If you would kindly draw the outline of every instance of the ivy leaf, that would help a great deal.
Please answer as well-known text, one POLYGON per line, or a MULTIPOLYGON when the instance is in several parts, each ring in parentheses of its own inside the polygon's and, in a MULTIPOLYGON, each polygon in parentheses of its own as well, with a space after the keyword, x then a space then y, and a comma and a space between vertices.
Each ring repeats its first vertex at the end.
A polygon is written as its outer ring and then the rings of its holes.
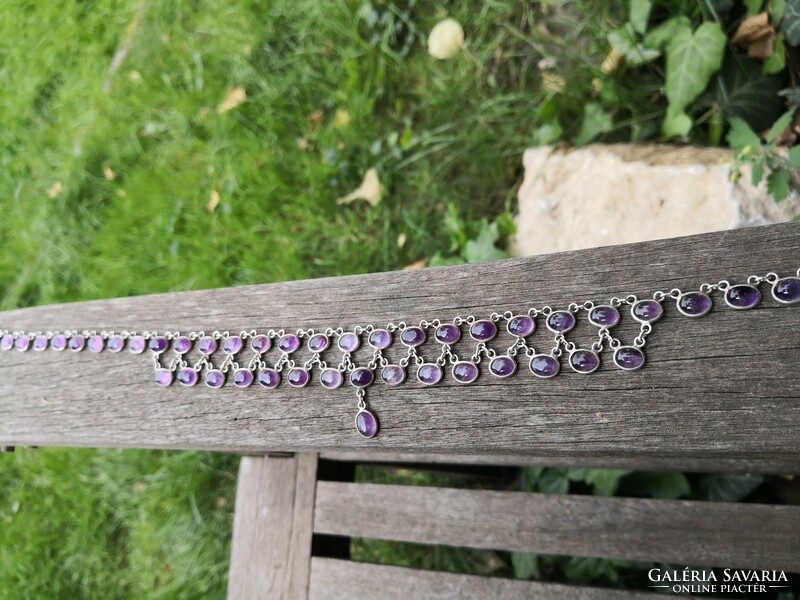
POLYGON ((688 134, 686 123, 689 118, 684 109, 703 92, 711 78, 721 67, 727 38, 720 25, 716 23, 707 22, 702 24, 694 33, 688 28, 680 29, 667 47, 666 95, 670 104, 665 125, 665 134, 670 131, 683 131, 688 134))
POLYGON ((754 491, 765 479, 759 476, 739 475, 723 475, 708 475, 703 478, 700 483, 700 488, 705 494, 708 500, 713 501, 735 502, 743 499, 754 491))
POLYGON ((764 0, 744 0, 744 3, 748 10, 748 14, 754 14, 758 13, 761 9, 764 0))
POLYGON ((783 18, 781 24, 781 29, 788 43, 793 46, 800 45, 800 0, 788 0, 785 7, 783 18))
POLYGON ((508 257, 508 254, 494 245, 499 237, 498 225, 496 221, 490 224, 484 220, 480 231, 476 239, 472 239, 467 241, 464 247, 464 257, 468 263, 479 263, 508 257))
POLYGON ((601 105, 597 103, 591 102, 586 105, 583 118, 579 132, 575 140, 575 144, 579 146, 586 144, 592 141, 602 134, 607 133, 613 129, 613 123, 611 115, 603 109, 601 105))
POLYGON ((551 122, 543 124, 534 131, 534 142, 538 145, 548 145, 560 139, 563 135, 563 131, 558 121, 555 120, 551 122))
POLYGON ((462 258, 458 256, 448 257, 443 257, 438 251, 430 260, 428 264, 429 267, 450 266, 464 264, 465 262, 462 258))
POLYGON ((768 143, 776 140, 790 125, 793 119, 794 114, 794 110, 790 110, 782 115, 771 127, 766 137, 768 143))
POLYGON ((652 5, 651 0, 631 0, 630 2, 629 19, 635 31, 641 34, 644 34, 647 28, 647 23, 652 5))
POLYGON ((690 132, 692 125, 692 119, 682 110, 678 111, 668 108, 665 118, 662 124, 662 134, 666 137, 684 137, 690 132))
POLYGON ((786 66, 785 48, 783 34, 779 33, 774 40, 773 54, 764 61, 763 70, 763 74, 773 74, 781 72, 786 66))
POLYGON ((759 185, 763 177, 763 171, 764 163, 760 161, 754 161, 751 166, 751 183, 755 188, 759 185))
POLYGON ((788 156, 788 163, 790 167, 796 168, 800 168, 800 146, 795 146, 790 149, 788 156))
POLYGON ((569 487, 569 480, 566 469, 554 468, 548 468, 539 476, 537 483, 538 491, 543 493, 558 494, 567 494, 569 487))
POLYGON ((630 472, 629 470, 613 469, 588 469, 585 478, 585 482, 593 486, 593 494, 603 496, 612 496, 616 491, 622 478, 630 472))
POLYGON ((789 194, 789 173, 786 169, 773 169, 767 178, 767 185, 768 193, 774 197, 778 201, 784 200, 789 194))
POLYGON ((682 15, 670 19, 648 32, 644 39, 644 45, 649 48, 663 51, 672 39, 674 38, 678 31, 691 28, 691 22, 688 17, 682 15))

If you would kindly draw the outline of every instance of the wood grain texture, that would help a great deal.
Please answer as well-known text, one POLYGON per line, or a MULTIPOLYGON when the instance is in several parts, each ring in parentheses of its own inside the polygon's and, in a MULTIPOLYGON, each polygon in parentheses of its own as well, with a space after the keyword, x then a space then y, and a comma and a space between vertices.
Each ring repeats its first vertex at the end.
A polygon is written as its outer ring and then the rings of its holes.
POLYGON ((684 565, 800 571, 800 507, 745 504, 509 492, 333 482, 320 481, 318 485, 314 524, 315 533, 489 549, 664 562, 684 565))
MULTIPOLYGON (((128 354, 4 353, 0 356, 0 442, 4 445, 46 445, 193 448, 241 451, 290 450, 386 451, 416 453, 481 454, 631 460, 645 468, 651 459, 703 459, 709 466, 743 460, 752 471, 800 473, 800 308, 779 305, 768 295, 755 310, 739 312, 720 305, 704 319, 681 318, 671 303, 647 343, 648 364, 637 372, 622 372, 608 363, 589 377, 567 372, 551 380, 537 380, 524 370, 506 381, 485 376, 473 386, 455 385, 451 378, 431 389, 412 382, 397 389, 379 385, 369 388, 368 400, 382 422, 381 435, 368 441, 354 433, 355 394, 349 386, 330 393, 315 381, 307 388, 252 389, 160 388, 151 382, 150 358, 128 354)), ((642 296, 676 287, 695 289, 702 281, 740 280, 753 273, 794 272, 800 262, 800 224, 790 223, 673 239, 463 266, 138 297, 24 309, 0 314, 1 328, 50 329, 61 328, 191 330, 321 327, 441 318, 546 305, 565 306, 569 301, 602 300, 631 293, 642 296)), ((540 324, 531 341, 538 348, 549 348, 553 341, 540 324)), ((586 325, 569 337, 586 346, 595 333, 586 325)), ((630 317, 617 330, 628 343, 635 334, 630 317)), ((437 350, 428 343, 423 351, 428 357, 437 350)), ((388 356, 396 359, 401 349, 392 348, 388 356)))
POLYGON ((228 589, 228 600, 264 600, 268 599, 307 600, 308 593, 317 457, 313 452, 287 456, 245 457, 241 458, 236 500, 228 589))
MULTIPOLYGON (((494 598, 509 600, 605 600, 612 598, 623 600, 656 600, 665 596, 660 594, 543 583, 440 572, 416 570, 402 567, 362 563, 327 558, 313 557, 312 562, 310 593, 310 600, 403 600, 414 599, 437 600, 483 600, 494 598)), ((681 596, 690 600, 695 597, 681 596)))

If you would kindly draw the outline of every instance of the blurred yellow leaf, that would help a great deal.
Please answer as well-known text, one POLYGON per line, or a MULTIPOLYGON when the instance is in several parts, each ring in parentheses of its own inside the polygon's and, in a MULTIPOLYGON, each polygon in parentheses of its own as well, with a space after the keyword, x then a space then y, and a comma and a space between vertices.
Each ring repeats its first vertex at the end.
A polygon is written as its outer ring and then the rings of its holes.
POLYGON ((107 165, 103 165, 103 173, 106 179, 110 181, 113 181, 117 176, 115 172, 107 165))
POLYGON ((377 171, 374 167, 367 170, 364 176, 361 184, 356 190, 337 200, 337 204, 345 204, 350 203, 356 200, 366 200, 371 206, 375 206, 380 202, 382 195, 382 188, 377 171))
POLYGON ((342 109, 338 109, 335 114, 334 119, 333 125, 335 129, 341 129, 347 126, 351 121, 351 117, 347 110, 342 109))
POLYGON ((226 95, 222 102, 217 106, 216 113, 221 114, 239 106, 244 103, 247 99, 246 91, 243 87, 240 86, 232 88, 226 95))
POLYGON ((465 37, 463 29, 459 22, 452 18, 448 18, 441 21, 434 26, 428 37, 427 44, 429 54, 434 58, 442 60, 451 58, 457 54, 463 45, 465 37))
POLYGON ((216 189, 212 189, 210 196, 210 199, 207 205, 207 209, 209 213, 214 213, 216 209, 220 202, 220 194, 216 189))
POLYGON ((397 239, 397 244, 398 248, 403 248, 407 240, 407 235, 403 232, 401 233, 400 233, 397 239))
POLYGON ((63 184, 59 181, 53 184, 46 192, 47 196, 52 199, 56 197, 63 189, 63 184))
POLYGON ((427 265, 427 259, 423 259, 413 263, 402 268, 402 270, 413 270, 425 268, 427 265))

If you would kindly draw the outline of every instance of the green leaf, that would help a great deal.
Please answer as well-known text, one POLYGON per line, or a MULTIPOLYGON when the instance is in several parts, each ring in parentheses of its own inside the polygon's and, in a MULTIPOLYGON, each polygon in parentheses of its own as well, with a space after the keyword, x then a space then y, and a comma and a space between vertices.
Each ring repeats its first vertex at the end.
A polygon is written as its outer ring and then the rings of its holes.
POLYGON ((780 72, 786 67, 785 47, 783 34, 779 33, 774 40, 774 50, 772 55, 767 58, 764 62, 762 71, 766 74, 772 74, 780 72))
POLYGON ((800 0, 788 0, 785 7, 783 18, 781 24, 781 30, 789 44, 793 46, 800 45, 800 0))
POLYGON ((568 562, 564 570, 567 580, 573 583, 585 583, 594 582, 599 579, 605 579, 613 583, 617 582, 621 578, 615 565, 628 566, 625 561, 616 561, 611 559, 588 557, 571 557, 568 562))
POLYGON ((767 178, 767 185, 768 193, 774 197, 776 201, 784 200, 789 194, 789 173, 786 169, 780 168, 778 169, 773 169, 767 178))
POLYGON ((499 237, 498 226, 497 222, 488 223, 484 220, 482 228, 476 239, 472 239, 467 241, 464 248, 464 258, 469 263, 479 263, 509 257, 506 252, 496 247, 495 244, 499 237))
POLYGON ((627 63, 633 66, 637 66, 651 62, 660 56, 662 54, 659 50, 648 48, 641 44, 637 44, 634 48, 630 49, 626 56, 627 63))
POLYGON ((552 122, 543 124, 534 131, 534 143, 537 145, 544 145, 551 144, 561 139, 563 135, 563 131, 557 120, 552 122))
POLYGON ((788 157, 788 166, 795 168, 800 168, 800 146, 795 146, 789 150, 788 157))
POLYGON ((663 51, 672 39, 674 38, 678 31, 691 28, 691 22, 686 16, 682 15, 670 19, 648 32, 644 39, 644 45, 649 48, 663 51))
POLYGON ((753 15, 760 12, 761 8, 763 4, 764 0, 744 0, 744 3, 748 10, 749 14, 753 15))
POLYGON ((738 153, 748 147, 755 149, 760 148, 761 141, 758 135, 750 127, 746 122, 739 118, 734 117, 729 121, 731 127, 726 139, 731 147, 738 153))
POLYGON ((429 261, 429 267, 450 266, 464 264, 465 260, 458 256, 449 257, 445 257, 441 256, 441 254, 437 252, 429 261))
POLYGON ((546 468, 537 481, 537 487, 539 492, 554 494, 567 494, 569 487, 569 480, 566 469, 554 468, 546 468))
POLYGON ((787 99, 789 103, 797 107, 800 107, 800 86, 796 87, 792 87, 783 89, 778 92, 778 95, 787 99))
POLYGON ((684 474, 676 472, 638 472, 626 481, 626 486, 636 490, 637 492, 654 498, 675 499, 689 495, 691 490, 689 482, 684 474))
POLYGON ((578 134, 575 140, 575 144, 580 146, 588 143, 592 141, 602 134, 613 130, 613 123, 611 115, 603 109, 601 105, 597 103, 591 102, 586 105, 582 123, 578 134))
POLYGON ((770 0, 768 6, 768 12, 770 16, 770 22, 776 29, 783 19, 786 5, 786 0, 770 0))
POLYGON ((763 63, 759 60, 736 54, 729 54, 724 60, 722 69, 715 77, 708 91, 694 106, 703 108, 720 110, 727 119, 738 117, 744 120, 757 132, 769 127, 785 111, 785 106, 778 94, 784 83, 784 74, 767 75, 763 74, 763 63))
POLYGON ((690 132, 692 125, 692 120, 684 111, 676 111, 668 108, 665 118, 662 124, 662 135, 667 138, 676 137, 684 137, 690 132))
POLYGON ((632 23, 627 23, 620 28, 610 31, 607 35, 607 39, 611 47, 618 53, 622 55, 627 55, 630 50, 636 45, 636 38, 632 23))
POLYGON ((766 137, 768 143, 776 140, 789 126, 792 122, 795 110, 790 110, 783 114, 771 127, 766 137))
POLYGON ((708 500, 713 501, 719 501, 734 502, 742 500, 749 495, 764 481, 764 477, 745 475, 706 475, 700 482, 700 489, 708 500))
POLYGON ((751 184, 755 187, 759 185, 763 177, 764 162, 760 161, 753 161, 751 167, 751 184))
POLYGON ((526 552, 512 552, 511 559, 515 579, 541 579, 541 574, 537 554, 526 552))
POLYGON ((694 33, 688 28, 680 29, 667 47, 666 74, 666 95, 670 103, 667 117, 663 129, 665 133, 672 131, 685 131, 688 117, 685 113, 686 107, 701 94, 708 85, 711 78, 721 67, 727 37, 718 23, 705 22, 694 33))
POLYGON ((537 490, 537 483, 539 478, 545 470, 543 467, 526 467, 521 469, 520 488, 524 491, 532 492, 537 490))
POLYGON ((630 0, 629 19, 635 31, 641 34, 644 34, 647 28, 647 23, 652 5, 651 0, 630 0))
POLYGON ((588 485, 593 485, 593 494, 603 496, 612 496, 616 491, 622 478, 631 472, 629 470, 613 469, 588 469, 585 480, 588 485))

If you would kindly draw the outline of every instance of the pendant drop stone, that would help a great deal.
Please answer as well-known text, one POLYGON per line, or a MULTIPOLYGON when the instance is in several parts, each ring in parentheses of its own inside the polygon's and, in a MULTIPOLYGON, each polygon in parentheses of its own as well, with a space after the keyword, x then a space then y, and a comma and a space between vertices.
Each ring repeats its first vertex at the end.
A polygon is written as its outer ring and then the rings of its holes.
POLYGON ((197 373, 193 368, 186 367, 179 370, 176 377, 179 383, 185 386, 192 386, 196 384, 198 379, 197 373))
POLYGON ((265 368, 258 372, 257 377, 259 384, 269 389, 275 388, 279 385, 281 378, 279 373, 273 369, 265 368))
POLYGON ((254 377, 253 372, 248 369, 241 368, 234 371, 232 379, 235 386, 237 387, 244 388, 249 387, 253 383, 254 377))
POLYGON ((489 364, 489 370, 494 376, 502 378, 511 376, 516 370, 516 363, 514 359, 508 356, 498 356, 493 358, 489 364))
POLYGON ((172 383, 173 379, 173 373, 168 369, 162 368, 156 370, 154 377, 155 381, 158 385, 164 386, 168 386, 172 383))
POLYGON ((613 362, 620 368, 626 370, 636 370, 643 366, 645 360, 645 356, 642 350, 633 346, 623 346, 614 351, 613 362))
POLYGON ((532 356, 529 367, 532 373, 536 376, 542 378, 550 378, 556 376, 560 370, 560 363, 555 357, 545 354, 540 354, 532 356))
POLYGON ((381 378, 384 383, 393 386, 401 384, 406 380, 406 371, 401 365, 388 365, 381 371, 381 378))
POLYGON ((288 383, 294 387, 303 387, 308 384, 310 377, 309 373, 306 369, 298 368, 292 368, 287 375, 287 379, 288 383))
POLYGON ((571 353, 569 357, 569 363, 573 370, 579 373, 584 374, 592 373, 594 371, 599 367, 600 361, 599 356, 590 350, 578 349, 571 353))
POLYGON ((333 368, 325 368, 320 375, 320 381, 323 387, 330 389, 335 389, 340 387, 343 382, 343 377, 341 372, 333 368))
POLYGON ((371 411, 364 409, 360 409, 355 418, 355 423, 358 433, 366 438, 371 438, 376 436, 379 430, 379 427, 377 419, 371 411))
POLYGON ((220 388, 224 384, 225 380, 225 374, 221 371, 217 369, 212 369, 206 373, 205 378, 205 382, 209 387, 214 388, 220 388))
POLYGON ((431 363, 427 363, 420 366, 417 372, 417 376, 420 382, 427 385, 433 385, 439 383, 443 376, 443 371, 437 364, 431 363))
POLYGON ((467 361, 460 361, 453 365, 452 371, 454 379, 460 383, 472 383, 479 377, 479 369, 474 363, 467 361))

